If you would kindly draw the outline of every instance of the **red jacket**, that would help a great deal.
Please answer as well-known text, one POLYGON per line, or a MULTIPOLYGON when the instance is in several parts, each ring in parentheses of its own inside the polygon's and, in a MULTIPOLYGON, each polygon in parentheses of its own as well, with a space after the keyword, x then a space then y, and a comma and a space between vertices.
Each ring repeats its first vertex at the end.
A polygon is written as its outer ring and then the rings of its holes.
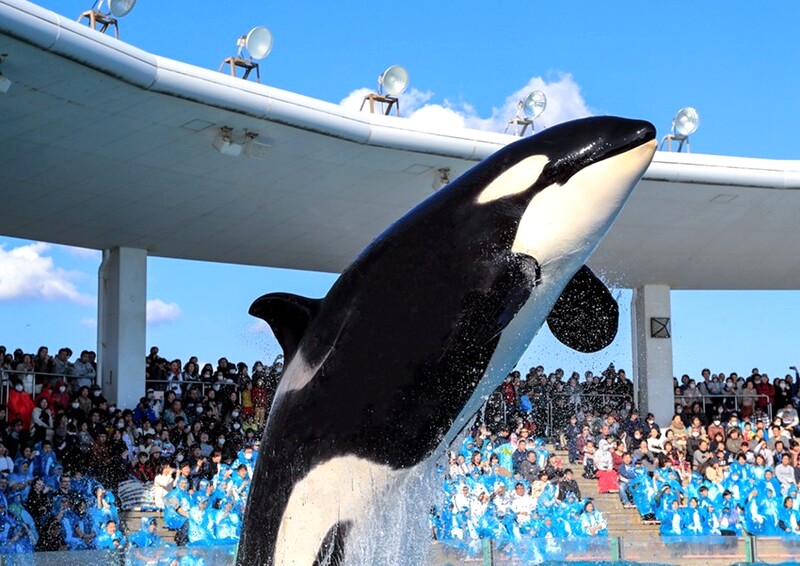
POLYGON ((762 397, 757 398, 756 403, 758 407, 762 409, 766 409, 768 402, 770 405, 774 404, 774 388, 772 384, 768 382, 763 382, 756 385, 755 388, 758 394, 767 396, 769 400, 768 401, 762 397))
POLYGON ((12 422, 17 419, 21 419, 23 426, 23 430, 30 430, 32 412, 35 407, 30 395, 24 391, 18 392, 14 389, 10 390, 7 406, 7 410, 9 422, 12 422))

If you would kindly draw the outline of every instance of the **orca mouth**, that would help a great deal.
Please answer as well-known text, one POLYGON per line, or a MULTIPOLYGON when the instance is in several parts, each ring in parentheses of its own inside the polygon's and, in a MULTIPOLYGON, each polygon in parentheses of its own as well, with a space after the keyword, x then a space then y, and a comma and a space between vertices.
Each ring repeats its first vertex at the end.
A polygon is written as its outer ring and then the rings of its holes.
MULTIPOLYGON (((571 139, 572 150, 560 154, 547 165, 540 181, 563 185, 579 171, 591 165, 622 154, 646 144, 656 139, 656 128, 648 121, 610 117, 592 117, 566 123, 546 130, 541 135, 544 143, 550 145, 551 141, 545 137, 549 133, 564 135, 562 139, 571 139)), ((552 157, 555 152, 551 151, 548 154, 552 157)), ((556 148, 551 146, 551 150, 556 148)))
POLYGON ((595 161, 600 161, 606 159, 625 153, 630 150, 634 149, 656 139, 656 129, 650 122, 641 121, 641 126, 629 134, 619 139, 600 157, 595 161))

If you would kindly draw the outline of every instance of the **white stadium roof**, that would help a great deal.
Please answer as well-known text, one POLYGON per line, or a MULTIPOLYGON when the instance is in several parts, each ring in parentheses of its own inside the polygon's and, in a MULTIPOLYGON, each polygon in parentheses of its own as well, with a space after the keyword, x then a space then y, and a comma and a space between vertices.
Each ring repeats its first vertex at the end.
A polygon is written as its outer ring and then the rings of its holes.
MULTIPOLYGON (((439 168, 449 168, 451 179, 514 138, 475 130, 434 131, 417 122, 389 116, 355 112, 333 104, 153 55, 23 0, 0 0, 0 53, 8 54, 0 69, 13 84, 0 100, 0 234, 98 249, 121 247, 142 248, 157 256, 335 272, 342 270, 373 237, 431 192, 439 168), (250 154, 232 158, 212 146, 222 127, 229 127, 240 141, 246 131, 258 134, 250 154)), ((590 263, 613 283, 624 288, 660 282, 676 289, 800 289, 800 162, 739 158, 694 154, 659 153, 618 221, 590 263)))

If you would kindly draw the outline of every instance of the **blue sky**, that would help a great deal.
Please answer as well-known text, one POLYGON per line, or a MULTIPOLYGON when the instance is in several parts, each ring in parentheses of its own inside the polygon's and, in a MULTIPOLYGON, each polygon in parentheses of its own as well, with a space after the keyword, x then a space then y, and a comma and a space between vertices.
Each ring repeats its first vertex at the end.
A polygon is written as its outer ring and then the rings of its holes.
MULTIPOLYGON (((236 50, 236 38, 258 24, 270 27, 275 39, 273 51, 261 64, 264 83, 336 103, 360 100, 360 89, 374 87, 377 75, 391 64, 402 64, 410 71, 412 90, 403 101, 404 113, 412 118, 500 130, 519 94, 533 87, 544 89, 550 100, 541 125, 585 114, 615 114, 649 119, 665 134, 678 107, 694 105, 701 113, 701 126, 691 140, 694 152, 786 159, 798 159, 800 46, 795 37, 800 5, 790 1, 759 4, 677 1, 666 3, 578 2, 446 2, 397 6, 351 1, 324 3, 215 2, 200 0, 194 3, 140 1, 128 17, 120 22, 122 39, 152 53, 213 69, 236 50)), ((279 351, 271 335, 246 314, 250 301, 264 292, 282 290, 312 296, 324 296, 336 275, 149 258, 148 297, 152 302, 146 342, 160 346, 164 356, 185 358, 196 353, 205 362, 225 355, 234 360, 272 359, 279 351)), ((95 349, 97 253, 0 237, 0 344, 33 352, 40 345, 95 349)), ((754 365, 776 376, 800 361, 796 326, 800 303, 799 292, 672 292, 675 372, 697 374, 705 365, 716 371, 748 372, 754 365)), ((543 330, 521 363, 582 370, 603 368, 611 361, 630 369, 629 292, 619 291, 622 312, 621 333, 611 348, 591 357, 569 352, 543 330)), ((74 18, 91 3, 72 0, 41 0, 40 5, 74 18)))

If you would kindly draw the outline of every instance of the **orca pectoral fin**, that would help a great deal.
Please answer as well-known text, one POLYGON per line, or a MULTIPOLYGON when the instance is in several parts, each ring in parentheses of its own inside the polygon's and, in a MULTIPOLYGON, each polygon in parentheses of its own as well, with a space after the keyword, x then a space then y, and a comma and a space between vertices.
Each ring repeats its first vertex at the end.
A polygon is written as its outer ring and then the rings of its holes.
POLYGON ((344 552, 347 533, 352 523, 348 521, 336 523, 336 524, 329 530, 321 544, 314 562, 312 566, 341 566, 344 562, 344 552))
POLYGON ((269 293, 255 300, 249 308, 249 314, 263 320, 269 324, 284 353, 287 363, 294 355, 307 328, 318 312, 322 299, 312 299, 287 293, 269 293))
POLYGON ((611 344, 616 336, 619 322, 619 306, 607 287, 588 267, 583 266, 571 279, 556 302, 547 319, 548 326, 555 337, 570 348, 583 353, 597 352, 611 344))

